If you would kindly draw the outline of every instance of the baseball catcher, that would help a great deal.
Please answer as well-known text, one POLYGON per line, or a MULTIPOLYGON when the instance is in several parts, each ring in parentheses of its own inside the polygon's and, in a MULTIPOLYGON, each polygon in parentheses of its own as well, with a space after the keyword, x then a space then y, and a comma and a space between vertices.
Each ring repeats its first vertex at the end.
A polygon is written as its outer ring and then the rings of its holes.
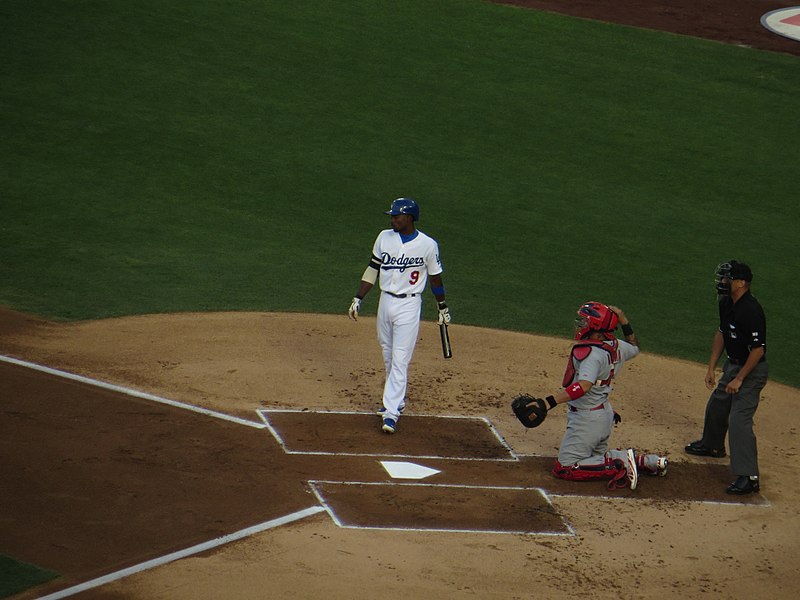
POLYGON ((621 417, 614 411, 608 399, 613 378, 625 362, 634 358, 640 353, 638 342, 628 319, 621 309, 594 301, 585 303, 578 309, 575 324, 575 343, 571 349, 562 383, 563 389, 543 399, 524 394, 514 398, 511 406, 515 415, 526 428, 538 427, 545 420, 547 413, 559 404, 567 404, 567 425, 552 472, 555 477, 574 481, 595 480, 608 480, 609 488, 629 487, 633 490, 637 487, 639 471, 660 476, 666 475, 667 458, 653 454, 637 453, 632 449, 609 450, 609 440, 613 426, 621 421, 621 417), (621 325, 624 340, 618 340, 614 335, 617 325, 621 325))

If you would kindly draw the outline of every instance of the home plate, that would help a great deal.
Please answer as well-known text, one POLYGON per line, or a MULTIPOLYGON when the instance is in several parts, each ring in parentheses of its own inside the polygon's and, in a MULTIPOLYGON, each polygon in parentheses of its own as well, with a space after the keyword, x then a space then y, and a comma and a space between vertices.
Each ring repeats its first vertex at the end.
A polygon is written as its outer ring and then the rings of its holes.
POLYGON ((410 462, 390 461, 379 461, 384 468, 392 478, 399 479, 423 479, 441 472, 440 471, 410 462))

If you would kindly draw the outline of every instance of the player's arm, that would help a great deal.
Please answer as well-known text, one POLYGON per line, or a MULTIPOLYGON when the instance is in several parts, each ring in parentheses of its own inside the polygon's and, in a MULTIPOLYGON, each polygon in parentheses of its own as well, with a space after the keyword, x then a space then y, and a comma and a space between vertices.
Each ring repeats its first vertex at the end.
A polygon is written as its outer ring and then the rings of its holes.
POLYGON ((446 303, 445 294, 445 290, 441 274, 430 275, 431 290, 437 301, 438 313, 438 324, 449 324, 451 320, 449 309, 446 303))
POLYGON ((358 320, 358 316, 361 306, 361 302, 366 295, 374 286, 377 280, 379 274, 380 260, 374 253, 369 263, 362 276, 358 290, 352 301, 351 305, 348 311, 349 317, 354 320, 358 320))
POLYGON ((439 252, 438 242, 431 239, 432 243, 428 249, 425 258, 425 262, 428 272, 431 290, 437 302, 438 310, 438 325, 449 324, 451 320, 451 316, 445 298, 445 289, 442 277, 443 270, 439 252))
POLYGON ((756 366, 764 355, 765 350, 763 346, 752 348, 745 363, 740 369, 736 377, 729 382, 726 387, 726 392, 731 393, 738 393, 744 381, 749 374, 756 366))
POLYGON ((708 389, 713 389, 716 385, 716 367, 724 350, 724 339, 721 331, 718 329, 712 341, 712 347, 705 378, 705 384, 708 389))
POLYGON ((635 346, 639 346, 638 340, 633 330, 629 320, 622 309, 618 307, 609 305, 609 307, 618 317, 620 326, 622 330, 625 341, 635 346))
POLYGON ((438 303, 442 303, 445 302, 445 290, 441 273, 436 275, 431 275, 430 279, 431 290, 438 303))
POLYGON ((381 263, 379 258, 373 254, 369 263, 362 276, 358 293, 356 295, 357 298, 362 299, 372 288, 376 283, 381 263))
POLYGON ((557 391, 552 397, 557 405, 563 403, 579 398, 589 391, 594 384, 592 381, 583 380, 579 380, 569 385, 567 388, 557 391))
POLYGON ((535 399, 526 395, 514 400, 511 407, 524 424, 529 427, 538 425, 545 418, 547 411, 551 410, 558 405, 577 398, 581 396, 592 387, 593 383, 591 381, 579 380, 569 386, 565 389, 560 390, 554 394, 548 396, 543 399, 535 399), (532 424, 529 420, 530 414, 525 414, 525 410, 528 406, 529 402, 539 405, 532 411, 539 416, 538 422, 532 424), (516 405, 522 401, 522 407, 516 405))

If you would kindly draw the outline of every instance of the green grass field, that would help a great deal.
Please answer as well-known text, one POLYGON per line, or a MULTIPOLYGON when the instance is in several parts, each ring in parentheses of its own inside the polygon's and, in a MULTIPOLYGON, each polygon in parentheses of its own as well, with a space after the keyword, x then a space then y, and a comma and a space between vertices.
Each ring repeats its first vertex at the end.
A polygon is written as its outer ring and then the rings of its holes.
POLYGON ((1 554, 0 555, 0 598, 5 598, 13 595, 35 586, 46 582, 58 577, 57 573, 41 569, 33 565, 17 561, 1 554))
MULTIPOLYGON (((627 310, 645 350, 705 362, 715 325, 714 266, 732 257, 752 264, 755 293, 767 310, 772 379, 799 385, 792 358, 800 352, 790 309, 797 295, 795 237, 800 215, 796 191, 800 122, 794 117, 800 92, 800 62, 794 57, 469 0, 254 1, 7 0, 0 4, 3 34, 0 38, 0 204, 0 304, 65 321, 140 313, 199 310, 346 312, 391 199, 411 195, 422 205, 421 229, 439 239, 454 322, 568 336, 576 306, 591 298, 617 304, 627 310)), ((375 296, 370 296, 364 310, 374 312, 375 296)))

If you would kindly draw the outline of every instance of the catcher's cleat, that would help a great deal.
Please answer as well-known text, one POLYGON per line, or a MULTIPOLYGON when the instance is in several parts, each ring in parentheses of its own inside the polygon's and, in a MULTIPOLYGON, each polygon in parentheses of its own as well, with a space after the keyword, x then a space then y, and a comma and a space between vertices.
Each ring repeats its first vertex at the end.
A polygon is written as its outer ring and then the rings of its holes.
POLYGON ((382 431, 389 434, 394 434, 396 430, 397 425, 395 420, 387 417, 383 419, 382 431))
MULTIPOLYGON (((386 408, 382 406, 376 412, 377 415, 383 417, 386 411, 386 408)), ((405 408, 405 405, 402 405, 399 409, 399 413, 402 414, 405 408)))
POLYGON ((644 454, 637 457, 637 466, 640 471, 643 469, 649 475, 665 476, 667 471, 668 462, 667 458, 653 454, 644 454))
POLYGON ((637 470, 635 454, 633 449, 628 449, 626 453, 626 459, 625 463, 626 471, 626 476, 628 480, 630 489, 635 490, 638 483, 638 470, 637 470))

